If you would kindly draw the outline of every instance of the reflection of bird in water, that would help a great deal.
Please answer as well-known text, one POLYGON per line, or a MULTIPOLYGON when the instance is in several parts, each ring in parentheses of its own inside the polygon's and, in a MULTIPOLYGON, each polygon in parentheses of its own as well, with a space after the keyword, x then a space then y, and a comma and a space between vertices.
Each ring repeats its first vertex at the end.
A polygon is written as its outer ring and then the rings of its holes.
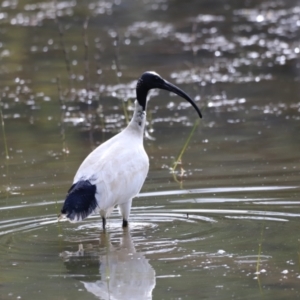
MULTIPOLYGON (((99 261, 100 265, 99 270, 101 280, 91 281, 81 281, 84 285, 87 291, 93 294, 97 297, 102 300, 148 300, 152 299, 152 291, 155 286, 155 271, 143 254, 136 251, 129 231, 124 230, 121 237, 121 243, 117 246, 112 245, 110 241, 110 234, 106 233, 101 235, 100 242, 101 253, 99 256, 99 261)), ((80 256, 80 260, 76 262, 81 266, 85 255, 83 247, 80 244, 79 251, 72 253, 66 253, 68 257, 65 262, 70 265, 70 259, 75 256, 80 256)), ((72 261, 71 266, 76 270, 79 268, 72 261)), ((95 271, 95 264, 92 262, 91 266, 95 271)), ((90 261, 91 256, 89 255, 86 259, 90 261)), ((86 271, 91 275, 87 267, 86 271)), ((93 273, 93 279, 96 279, 93 273)), ((64 253, 62 256, 66 256, 64 253)))
POLYGON ((79 168, 76 174, 61 211, 59 219, 65 217, 72 222, 80 221, 93 213, 100 212, 102 219, 103 230, 105 229, 106 219, 117 204, 123 219, 123 227, 127 227, 129 215, 131 208, 132 200, 140 191, 147 175, 149 166, 149 159, 143 147, 143 135, 146 122, 146 113, 147 95, 150 90, 155 88, 162 89, 172 92, 185 99, 194 107, 201 118, 201 113, 194 101, 184 92, 174 85, 165 80, 154 72, 145 72, 138 81, 136 88, 137 99, 134 112, 132 119, 128 125, 124 130, 96 148, 93 152, 88 155, 79 168))
MULTIPOLYGON (((137 253, 131 238, 130 232, 124 231, 121 241, 120 247, 116 248, 107 241, 110 245, 107 245, 107 253, 100 255, 100 270, 101 280, 94 282, 83 282, 86 289, 100 299, 121 300, 121 299, 128 300, 145 300, 152 299, 152 291, 155 286, 155 272, 149 263, 142 253, 137 253)), ((108 237, 104 235, 101 238, 105 239, 108 237)))

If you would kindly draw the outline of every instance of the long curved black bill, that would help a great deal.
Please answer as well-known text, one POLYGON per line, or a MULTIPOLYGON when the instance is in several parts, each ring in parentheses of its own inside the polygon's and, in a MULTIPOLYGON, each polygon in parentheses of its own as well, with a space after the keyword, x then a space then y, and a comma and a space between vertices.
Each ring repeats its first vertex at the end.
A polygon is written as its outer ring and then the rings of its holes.
POLYGON ((167 90, 174 93, 183 98, 187 100, 194 108, 197 112, 200 118, 202 118, 202 115, 200 110, 194 101, 182 90, 173 84, 165 80, 164 79, 164 84, 159 87, 162 89, 167 90))

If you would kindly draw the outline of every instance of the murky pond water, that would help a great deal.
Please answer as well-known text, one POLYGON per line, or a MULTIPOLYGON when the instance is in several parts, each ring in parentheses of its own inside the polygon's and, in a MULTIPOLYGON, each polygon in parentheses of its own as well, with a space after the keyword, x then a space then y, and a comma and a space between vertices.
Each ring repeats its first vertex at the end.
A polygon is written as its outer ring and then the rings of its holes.
POLYGON ((299 233, 300 201, 300 1, 146 1, 57 1, 41 2, 21 1, 2 1, 0 13, 0 84, 1 100, 0 177, 0 299, 11 299, 286 299, 300 298, 300 254, 299 233), (144 70, 154 70, 181 87, 195 99, 205 117, 198 123, 196 112, 181 99, 165 92, 153 92, 149 103, 145 148, 150 158, 150 170, 141 194, 134 201, 128 230, 121 229, 121 219, 117 212, 109 219, 107 233, 102 233, 100 216, 93 216, 81 223, 57 222, 57 215, 79 164, 92 149, 124 128, 132 113, 136 80, 144 70), (180 162, 173 172, 174 162, 180 157, 180 162))

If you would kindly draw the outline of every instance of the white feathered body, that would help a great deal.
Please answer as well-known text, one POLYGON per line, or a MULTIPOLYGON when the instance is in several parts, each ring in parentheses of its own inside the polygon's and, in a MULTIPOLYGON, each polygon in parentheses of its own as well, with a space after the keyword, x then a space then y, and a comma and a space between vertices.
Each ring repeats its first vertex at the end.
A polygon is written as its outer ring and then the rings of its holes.
POLYGON ((105 218, 109 216, 113 209, 116 205, 123 206, 125 210, 128 203, 128 216, 130 211, 132 198, 136 196, 140 191, 145 180, 149 169, 149 160, 143 145, 143 138, 146 115, 136 101, 134 115, 128 126, 121 132, 102 144, 87 156, 79 168, 75 176, 73 183, 83 180, 88 180, 91 184, 96 186, 96 192, 95 196, 97 201, 98 206, 95 212, 100 210, 100 215, 105 218))

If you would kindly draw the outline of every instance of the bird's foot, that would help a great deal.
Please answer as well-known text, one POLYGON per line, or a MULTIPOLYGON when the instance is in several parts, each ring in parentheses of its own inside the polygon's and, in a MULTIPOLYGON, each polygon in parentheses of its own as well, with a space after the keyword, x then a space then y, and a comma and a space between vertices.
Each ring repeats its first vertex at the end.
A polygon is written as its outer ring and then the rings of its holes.
POLYGON ((103 231, 105 231, 106 227, 106 218, 102 217, 102 223, 103 231))
POLYGON ((128 226, 128 221, 124 219, 123 220, 122 227, 125 228, 129 227, 128 226))

